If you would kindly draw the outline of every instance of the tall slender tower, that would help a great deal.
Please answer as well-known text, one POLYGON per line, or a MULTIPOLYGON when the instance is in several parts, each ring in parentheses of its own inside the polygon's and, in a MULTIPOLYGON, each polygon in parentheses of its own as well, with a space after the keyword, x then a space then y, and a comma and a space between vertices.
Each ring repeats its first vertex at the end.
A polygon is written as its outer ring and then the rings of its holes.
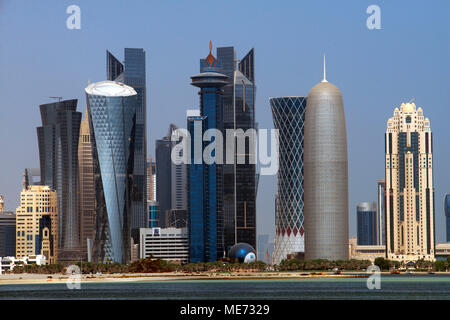
MULTIPOLYGON (((189 168, 189 210, 190 262, 209 261, 215 261, 224 256, 224 248, 223 203, 223 170, 222 161, 212 161, 216 154, 209 154, 211 163, 202 157, 203 152, 197 153, 198 149, 202 150, 205 145, 202 140, 203 133, 209 129, 223 130, 222 112, 223 100, 223 88, 227 83, 227 76, 217 72, 216 68, 220 66, 219 61, 211 54, 212 46, 210 41, 210 51, 208 56, 200 61, 202 72, 191 77, 192 81, 191 85, 199 88, 201 117, 188 117, 188 125, 191 136, 191 147, 195 151, 190 153, 192 159, 189 168), (203 237, 199 237, 199 233, 204 233, 203 237), (204 188, 198 189, 202 184, 204 188)), ((216 136, 211 144, 216 145, 216 136)), ((209 145, 204 148, 206 153, 209 145)))
POLYGON ((278 264, 290 254, 296 255, 304 252, 304 222, 303 211, 304 207, 303 176, 303 156, 305 112, 307 103, 305 97, 280 97, 269 99, 273 115, 274 127, 279 130, 279 159, 278 182, 278 190, 276 198, 276 211, 275 216, 276 222, 273 258, 273 263, 278 264))
POLYGON ((422 108, 417 109, 414 103, 402 103, 400 109, 395 108, 393 117, 387 121, 387 129, 385 137, 386 205, 386 254, 388 259, 398 260, 407 262, 421 259, 433 261, 435 250, 434 211, 433 165, 432 156, 433 151, 432 136, 429 119, 424 117, 422 108))
POLYGON ((59 260, 69 261, 78 260, 80 253, 80 217, 78 207, 78 148, 80 125, 82 114, 76 111, 77 105, 77 100, 73 99, 40 105, 40 111, 43 125, 37 128, 37 132, 39 148, 40 164, 41 184, 46 185, 57 192, 58 200, 59 225, 58 233, 59 260))
POLYGON ((305 259, 316 259, 320 258, 332 260, 348 260, 348 175, 347 142, 344 108, 342 96, 338 88, 326 80, 325 57, 324 58, 324 73, 322 82, 313 87, 308 95, 305 120, 304 167, 304 192, 305 252, 305 259))
POLYGON ((134 156, 134 166, 132 191, 132 204, 131 227, 134 228, 148 227, 147 193, 146 181, 146 172, 147 168, 146 161, 146 88, 145 51, 141 48, 124 48, 124 62, 123 64, 107 50, 107 78, 108 80, 121 82, 131 87, 136 91, 137 95, 136 126, 134 156))
POLYGON ((87 108, 86 109, 84 119, 82 120, 80 128, 80 135, 78 149, 78 160, 79 168, 78 172, 79 176, 79 206, 81 223, 80 221, 81 244, 83 254, 87 255, 88 239, 94 240, 95 232, 95 192, 93 166, 92 149, 89 125, 89 114, 87 108))
POLYGON ((94 246, 94 261, 110 261, 122 263, 128 263, 131 258, 130 240, 131 234, 132 197, 134 156, 136 125, 136 111, 138 99, 134 89, 120 82, 104 81, 89 85, 85 90, 89 116, 90 139, 92 146, 95 190, 96 190, 95 212, 96 218, 96 230, 94 246))

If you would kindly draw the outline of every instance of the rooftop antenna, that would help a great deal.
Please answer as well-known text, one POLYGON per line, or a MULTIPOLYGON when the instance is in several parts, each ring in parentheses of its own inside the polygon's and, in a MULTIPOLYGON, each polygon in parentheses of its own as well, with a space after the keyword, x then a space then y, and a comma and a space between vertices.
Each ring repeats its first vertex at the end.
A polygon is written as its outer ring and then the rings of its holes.
POLYGON ((326 79, 326 58, 324 53, 323 56, 323 78, 322 82, 329 82, 326 79))
POLYGON ((54 99, 58 99, 58 102, 62 102, 60 101, 64 98, 63 97, 57 96, 51 96, 48 98, 54 99))

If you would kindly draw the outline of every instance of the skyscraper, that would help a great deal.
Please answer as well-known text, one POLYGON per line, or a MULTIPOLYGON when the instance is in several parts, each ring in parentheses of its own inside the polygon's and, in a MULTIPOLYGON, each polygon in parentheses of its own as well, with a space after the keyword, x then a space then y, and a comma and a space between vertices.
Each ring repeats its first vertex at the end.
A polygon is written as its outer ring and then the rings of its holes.
POLYGON ((89 125, 89 114, 87 109, 86 109, 84 118, 80 127, 80 135, 78 147, 79 181, 79 195, 80 224, 81 244, 83 255, 87 257, 88 244, 88 240, 93 241, 95 237, 95 191, 93 166, 92 149, 89 125))
POLYGON ((448 194, 445 196, 444 207, 446 223, 446 241, 449 242, 450 242, 450 194, 448 194))
POLYGON ((386 254, 388 259, 398 260, 407 262, 421 259, 433 261, 435 250, 434 212, 433 161, 432 162, 433 145, 429 119, 424 117, 422 108, 416 108, 414 103, 402 103, 400 109, 395 108, 393 117, 388 120, 385 138, 386 206, 386 254))
POLYGON ((276 221, 273 258, 273 262, 278 264, 290 254, 295 254, 300 252, 304 253, 304 235, 305 231, 304 226, 303 162, 304 136, 304 126, 307 101, 306 97, 282 97, 278 98, 272 98, 269 100, 272 111, 274 124, 274 128, 279 130, 279 147, 278 156, 279 158, 277 203, 275 217, 276 221))
POLYGON ((341 93, 338 88, 326 80, 325 65, 324 57, 324 74, 322 82, 313 87, 308 95, 305 120, 304 157, 304 208, 305 230, 305 259, 315 259, 344 260, 348 259, 348 173, 347 144, 344 106, 341 93))
MULTIPOLYGON (((247 243, 256 249, 256 165, 250 163, 250 158, 254 156, 256 150, 251 146, 249 141, 246 145, 245 155, 238 155, 236 151, 233 165, 228 163, 223 165, 224 185, 223 191, 224 215, 224 238, 226 251, 235 244, 242 242, 247 243), (237 163, 240 156, 246 163, 237 163)), ((223 118, 224 140, 225 145, 229 146, 225 130, 229 129, 246 131, 256 129, 255 118, 255 100, 256 90, 254 74, 254 49, 250 50, 242 60, 237 65, 236 53, 234 47, 218 47, 217 52, 217 58, 219 65, 216 70, 227 76, 227 83, 223 88, 223 118)), ((201 70, 205 67, 201 64, 201 70)))
POLYGON ((375 202, 363 202, 357 204, 357 245, 377 245, 377 207, 375 202))
POLYGON ((59 256, 59 260, 73 260, 78 259, 81 242, 80 241, 80 218, 78 206, 78 152, 77 154, 80 129, 80 125, 82 114, 76 111, 77 103, 77 99, 67 100, 41 105, 40 109, 42 121, 42 126, 37 128, 40 160, 41 185, 45 185, 56 191, 58 196, 59 227, 58 228, 59 234, 58 238, 59 256))
POLYGON ((131 258, 130 248, 131 240, 131 218, 134 159, 136 124, 136 112, 138 101, 136 90, 122 83, 110 81, 103 81, 89 85, 86 90, 89 117, 90 137, 93 153, 93 162, 96 196, 96 231, 94 245, 94 261, 112 261, 126 264, 131 258))
MULTIPOLYGON (((211 54, 212 46, 210 42, 210 51, 208 56, 200 61, 201 73, 191 77, 192 85, 200 88, 200 117, 188 117, 188 127, 191 137, 191 163, 189 167, 189 233, 191 237, 190 242, 190 262, 207 261, 215 261, 224 256, 225 246, 224 236, 223 181, 223 165, 212 160, 217 156, 215 151, 208 155, 208 162, 203 157, 203 133, 210 129, 215 129, 223 133, 223 88, 227 83, 227 76, 216 71, 220 68, 220 62, 211 54)), ((216 145, 216 139, 210 145, 216 145)))
POLYGON ((385 181, 386 180, 382 179, 377 181, 377 192, 378 196, 377 203, 377 229, 378 237, 377 244, 380 245, 385 245, 386 243, 385 226, 385 191, 386 184, 385 186, 385 181))
MULTIPOLYGON (((21 258, 32 255, 44 254, 43 249, 43 240, 41 230, 42 223, 40 219, 47 217, 46 220, 51 227, 50 233, 46 235, 44 246, 49 243, 50 237, 52 243, 56 245, 58 238, 58 200, 57 193, 47 186, 37 185, 32 185, 22 191, 20 198, 20 205, 16 210, 16 257, 21 258)), ((48 252, 47 262, 54 263, 58 260, 58 250, 57 246, 53 246, 53 252, 48 252)))
POLYGON ((147 159, 147 204, 151 201, 156 201, 156 163, 153 159, 152 157, 151 157, 147 159))
MULTIPOLYGON (((0 257, 11 256, 15 256, 16 248, 16 216, 13 212, 3 211, 3 207, 0 206, 0 257)), ((1 196, 0 200, 2 200, 1 196)))
POLYGON ((160 226, 168 227, 165 224, 166 219, 165 217, 168 211, 173 209, 186 210, 188 205, 187 201, 187 168, 186 164, 176 164, 172 161, 171 156, 172 150, 176 144, 177 137, 179 137, 176 131, 178 128, 175 124, 170 124, 168 132, 166 136, 156 141, 156 167, 158 168, 156 176, 156 192, 158 201, 160 206, 160 226), (174 137, 175 141, 170 140, 174 137))
POLYGON ((141 48, 124 48, 124 62, 123 64, 107 50, 107 79, 109 80, 121 82, 131 87, 136 91, 137 95, 136 125, 135 132, 134 160, 132 196, 132 206, 131 227, 134 228, 148 227, 147 197, 146 194, 147 190, 146 183, 146 131, 146 94, 146 68, 145 51, 141 48))

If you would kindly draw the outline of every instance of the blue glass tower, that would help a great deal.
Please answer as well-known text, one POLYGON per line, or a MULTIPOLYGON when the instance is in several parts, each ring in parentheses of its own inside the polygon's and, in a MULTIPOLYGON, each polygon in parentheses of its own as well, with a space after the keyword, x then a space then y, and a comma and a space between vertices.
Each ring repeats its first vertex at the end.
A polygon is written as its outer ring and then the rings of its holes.
POLYGON ((445 197, 444 207, 446 219, 446 236, 447 242, 450 242, 450 194, 447 194, 445 197))
MULTIPOLYGON (((202 156, 203 152, 198 152, 198 145, 203 151, 203 137, 199 133, 212 129, 223 130, 222 110, 223 102, 223 88, 227 83, 227 75, 216 72, 216 68, 220 68, 218 61, 211 53, 212 47, 210 42, 210 52, 206 59, 200 59, 200 65, 201 73, 191 77, 192 85, 200 88, 200 111, 201 117, 197 118, 188 117, 188 127, 191 134, 191 163, 189 169, 189 204, 190 234, 194 236, 190 241, 190 262, 207 261, 214 261, 224 256, 223 193, 223 165, 215 162, 207 165, 202 156), (196 131, 196 125, 201 127, 196 131)), ((215 138, 212 138, 211 143, 215 143, 215 138)), ((210 155, 215 158, 215 153, 210 155)))
POLYGON ((375 202, 364 202, 357 205, 357 245, 377 245, 378 232, 377 231, 377 207, 375 202))
POLYGON ((94 243, 94 261, 127 263, 131 258, 130 254, 131 218, 133 178, 136 123, 137 95, 135 89, 118 82, 104 81, 89 85, 86 89, 90 131, 93 154, 94 175, 96 195, 96 235, 94 243))

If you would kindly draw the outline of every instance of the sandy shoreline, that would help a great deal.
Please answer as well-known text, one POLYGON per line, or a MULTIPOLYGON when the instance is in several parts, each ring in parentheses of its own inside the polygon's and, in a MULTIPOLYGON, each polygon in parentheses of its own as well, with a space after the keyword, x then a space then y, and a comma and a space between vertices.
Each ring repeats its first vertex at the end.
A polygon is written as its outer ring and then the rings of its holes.
MULTIPOLYGON (((119 282, 152 281, 177 281, 188 280, 192 281, 199 280, 227 280, 262 279, 299 279, 322 278, 366 278, 368 275, 364 273, 346 273, 338 274, 329 273, 283 272, 262 272, 246 273, 242 272, 226 273, 215 273, 211 272, 193 273, 174 273, 130 274, 116 274, 84 275, 81 276, 81 283, 98 282, 119 282)), ((69 274, 2 274, 0 277, 0 285, 15 284, 32 284, 55 283, 66 283, 70 276, 69 274)))

